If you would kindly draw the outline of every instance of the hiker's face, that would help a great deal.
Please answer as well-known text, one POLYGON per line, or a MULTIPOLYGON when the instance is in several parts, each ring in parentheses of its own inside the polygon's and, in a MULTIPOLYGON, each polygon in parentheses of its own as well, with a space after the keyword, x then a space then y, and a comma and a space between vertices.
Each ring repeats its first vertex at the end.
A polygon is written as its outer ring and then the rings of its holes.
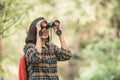
POLYGON ((44 28, 42 29, 43 35, 40 37, 43 39, 47 39, 49 35, 49 29, 44 28))

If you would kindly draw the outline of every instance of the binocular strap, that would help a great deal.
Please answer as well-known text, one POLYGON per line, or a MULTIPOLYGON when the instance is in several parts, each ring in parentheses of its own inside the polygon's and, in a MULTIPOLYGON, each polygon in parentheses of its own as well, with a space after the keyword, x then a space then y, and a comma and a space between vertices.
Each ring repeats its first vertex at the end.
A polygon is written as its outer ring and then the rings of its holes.
POLYGON ((50 43, 52 40, 52 28, 50 28, 50 43))

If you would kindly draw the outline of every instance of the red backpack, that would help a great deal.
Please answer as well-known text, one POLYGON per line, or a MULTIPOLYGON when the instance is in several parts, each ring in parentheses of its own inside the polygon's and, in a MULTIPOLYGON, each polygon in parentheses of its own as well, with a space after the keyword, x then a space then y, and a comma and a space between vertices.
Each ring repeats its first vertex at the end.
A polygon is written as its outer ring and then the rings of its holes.
POLYGON ((28 79, 27 76, 27 71, 26 62, 26 58, 24 54, 23 56, 21 56, 19 64, 19 80, 27 80, 28 79))

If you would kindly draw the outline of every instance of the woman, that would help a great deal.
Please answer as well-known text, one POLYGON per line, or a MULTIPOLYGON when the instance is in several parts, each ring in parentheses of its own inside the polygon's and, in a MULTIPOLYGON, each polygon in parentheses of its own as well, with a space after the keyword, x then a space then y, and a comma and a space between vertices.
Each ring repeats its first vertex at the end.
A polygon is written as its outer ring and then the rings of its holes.
MULTIPOLYGON (((62 34, 60 35, 58 35, 61 45, 61 49, 60 49, 55 45, 54 44, 49 42, 49 29, 43 28, 45 29, 42 29, 43 34, 41 37, 39 34, 40 29, 41 31, 41 27, 40 25, 42 21, 42 20, 46 20, 42 17, 40 17, 36 19, 31 23, 25 42, 26 42, 26 45, 24 47, 24 51, 27 62, 27 70, 28 80, 59 80, 57 70, 57 61, 65 61, 70 59, 71 57, 71 53, 67 47, 67 46, 64 39, 62 34)), ((56 32, 57 30, 54 26, 54 31, 56 32)))

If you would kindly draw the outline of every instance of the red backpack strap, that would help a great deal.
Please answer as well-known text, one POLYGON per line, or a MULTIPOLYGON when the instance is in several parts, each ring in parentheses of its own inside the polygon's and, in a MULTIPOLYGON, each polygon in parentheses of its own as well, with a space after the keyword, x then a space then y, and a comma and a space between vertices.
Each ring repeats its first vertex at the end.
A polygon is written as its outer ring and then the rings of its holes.
POLYGON ((24 54, 20 59, 19 68, 19 80, 27 80, 27 71, 26 68, 27 70, 26 65, 26 59, 24 54))

